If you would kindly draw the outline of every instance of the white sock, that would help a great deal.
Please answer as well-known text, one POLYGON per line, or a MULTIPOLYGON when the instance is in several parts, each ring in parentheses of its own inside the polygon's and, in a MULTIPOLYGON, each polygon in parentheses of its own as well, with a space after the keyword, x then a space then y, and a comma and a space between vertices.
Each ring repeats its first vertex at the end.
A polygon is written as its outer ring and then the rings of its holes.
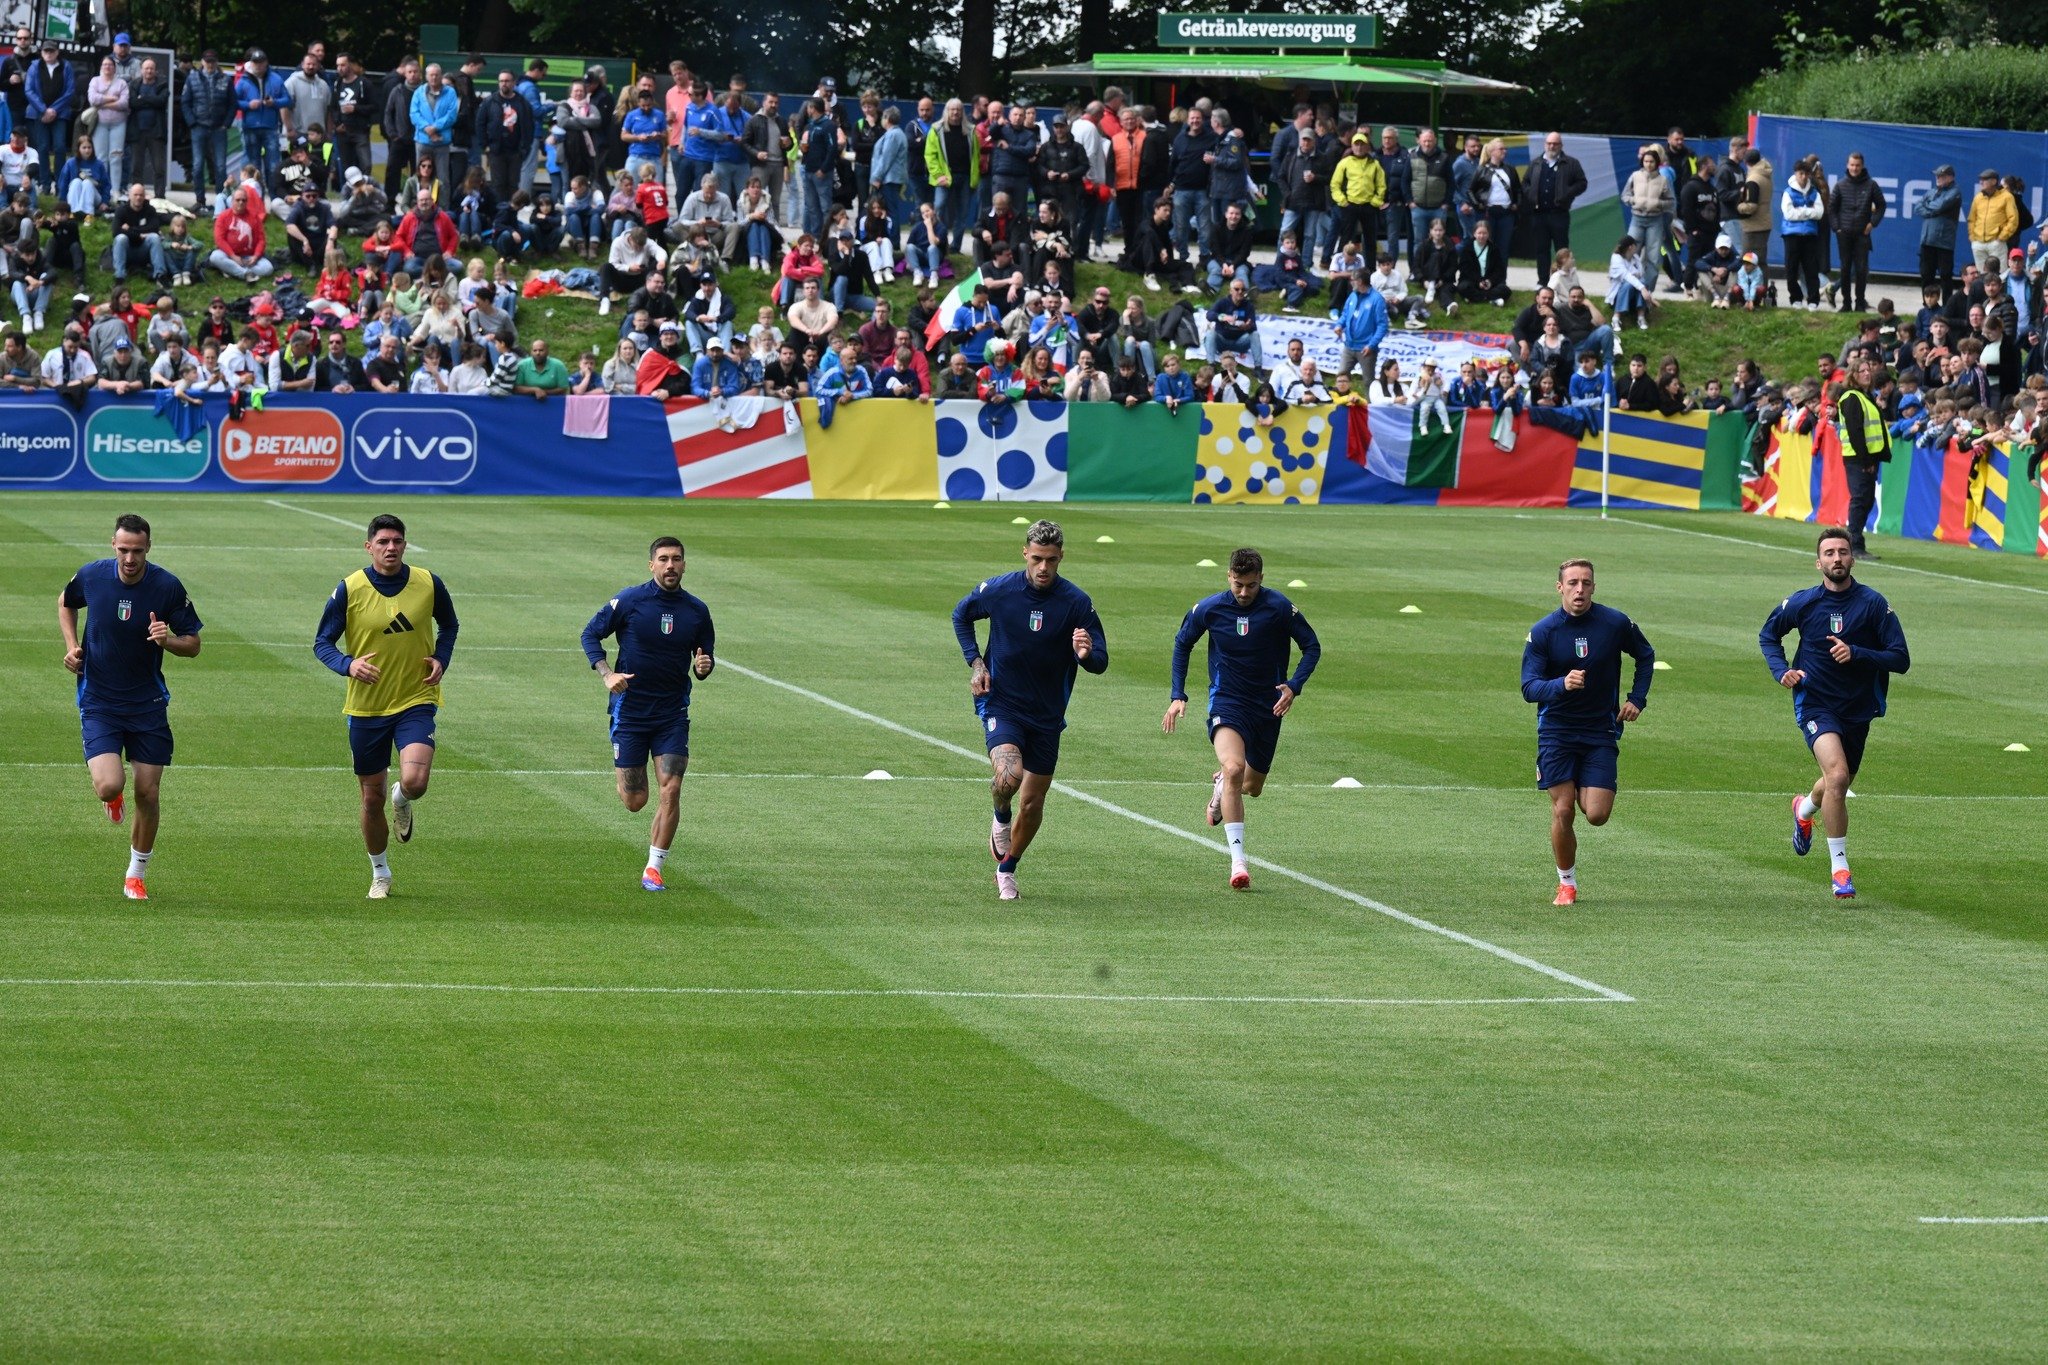
POLYGON ((369 855, 373 870, 373 879, 388 880, 392 876, 387 855, 382 853, 369 855))
POLYGON ((1849 870, 1846 851, 1847 840, 1845 836, 1840 838, 1828 837, 1827 842, 1831 863, 1831 872, 1845 872, 1849 870))
POLYGON ((393 806, 400 807, 410 804, 410 798, 405 794, 402 784, 394 784, 391 789, 393 806))
POLYGON ((131 856, 125 877, 140 879, 146 877, 146 869, 153 853, 131 849, 131 856))
POLYGON ((1245 862, 1245 827, 1243 822, 1225 823, 1224 828, 1231 858, 1234 864, 1245 862))
POLYGON ((1573 867, 1557 869, 1559 881, 1562 886, 1576 887, 1576 872, 1574 863, 1573 867))
POLYGON ((669 853, 668 849, 660 848, 650 845, 648 852, 648 866, 658 870, 662 868, 669 853))
POLYGON ((1812 820, 1820 808, 1812 799, 1810 793, 1800 797, 1797 810, 1797 817, 1802 820, 1812 820))

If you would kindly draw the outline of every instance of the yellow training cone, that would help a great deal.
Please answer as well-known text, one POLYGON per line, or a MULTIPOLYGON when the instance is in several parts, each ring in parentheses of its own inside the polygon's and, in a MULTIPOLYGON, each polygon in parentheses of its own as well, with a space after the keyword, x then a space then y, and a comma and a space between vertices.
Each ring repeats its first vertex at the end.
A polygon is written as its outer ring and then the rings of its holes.
POLYGON ((1653 671, 1671 671, 1672 665, 1665 661, 1661 660, 1656 660, 1653 664, 1653 671))
POLYGON ((1212 568, 1217 566, 1217 562, 1211 559, 1205 558, 1197 562, 1196 567, 1212 568))
POLYGON ((1111 544, 1115 543, 1114 539, 1107 535, 1103 535, 1096 538, 1096 543, 1101 544, 1111 544))
POLYGON ((1408 604, 1399 609, 1399 614, 1421 614, 1422 610, 1419 606, 1408 604))
POLYGON ((2013 752, 2024 753, 2031 751, 2025 744, 2016 742, 2005 746, 2004 752, 2013 752))

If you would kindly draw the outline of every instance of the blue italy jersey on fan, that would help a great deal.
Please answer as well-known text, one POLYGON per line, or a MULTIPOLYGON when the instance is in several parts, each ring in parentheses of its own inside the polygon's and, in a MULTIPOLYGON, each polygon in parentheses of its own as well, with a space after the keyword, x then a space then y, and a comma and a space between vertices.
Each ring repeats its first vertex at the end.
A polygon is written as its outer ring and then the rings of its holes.
POLYGON ((76 690, 81 712, 133 717, 162 710, 170 698, 163 671, 164 650, 148 638, 152 614, 178 635, 198 634, 202 625, 179 578, 155 564, 147 564, 137 584, 121 582, 118 561, 109 558, 87 564, 66 585, 63 600, 67 606, 87 613, 81 640, 85 665, 76 690))
POLYGON ((1060 577, 1042 592, 1031 586, 1023 570, 986 580, 957 604, 952 614, 956 636, 967 661, 985 657, 990 673, 989 693, 975 701, 978 716, 999 715, 1039 729, 1061 730, 1078 667, 1099 675, 1109 666, 1102 626, 1087 593, 1060 577), (1072 639, 1075 629, 1087 630, 1091 641, 1090 657, 1077 661, 1072 639), (986 651, 977 646, 974 622, 985 618, 991 623, 986 651))
POLYGON ((1577 618, 1560 608, 1536 623, 1526 640, 1522 669, 1523 698, 1538 705, 1538 740, 1585 745, 1616 745, 1623 727, 1619 715, 1622 656, 1636 659, 1629 699, 1640 709, 1646 704, 1656 655, 1642 632, 1626 614, 1595 603, 1577 618), (1568 690, 1564 679, 1572 671, 1584 669, 1584 687, 1568 690))
POLYGON ((626 690, 612 697, 609 709, 614 716, 628 721, 654 720, 687 712, 694 679, 692 669, 695 652, 715 655, 715 633, 709 608, 697 597, 683 590, 664 591, 651 580, 623 590, 593 616, 581 635, 584 652, 594 668, 603 660, 603 639, 616 635, 619 641, 615 672, 634 675, 626 690))
POLYGON ((1794 667, 1804 673, 1804 680, 1792 689, 1796 717, 1803 722, 1810 712, 1821 712, 1848 724, 1866 723, 1885 714, 1889 674, 1909 671, 1910 659, 1902 627, 1883 595, 1853 579, 1845 591, 1832 593, 1823 583, 1791 595, 1771 613, 1760 632, 1759 645, 1775 680, 1794 667), (1788 664, 1781 641, 1795 629, 1801 636, 1795 659, 1788 664), (1830 635, 1849 645, 1852 655, 1846 664, 1833 659, 1830 635))

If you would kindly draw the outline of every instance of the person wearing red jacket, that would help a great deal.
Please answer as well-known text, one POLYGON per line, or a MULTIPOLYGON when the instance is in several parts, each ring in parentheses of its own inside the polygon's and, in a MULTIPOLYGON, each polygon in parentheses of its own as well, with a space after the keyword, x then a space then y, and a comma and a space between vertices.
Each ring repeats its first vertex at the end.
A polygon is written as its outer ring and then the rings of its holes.
POLYGON ((394 232, 393 245, 406 253, 406 272, 418 279, 428 257, 437 254, 451 259, 459 253, 459 234, 453 218, 442 210, 430 194, 422 193, 416 198, 416 208, 401 219, 394 232), (429 240, 423 244, 417 240, 422 232, 429 234, 429 240))
MULTIPOLYGON (((207 262, 222 273, 245 283, 259 279, 272 273, 274 266, 265 254, 265 240, 260 216, 252 219, 249 206, 250 192, 246 185, 235 188, 228 210, 213 220, 214 249, 207 262)), ((259 201, 256 212, 260 215, 262 211, 259 201)))
POLYGON ((822 291, 828 266, 819 251, 816 240, 810 233, 803 233, 797 239, 792 249, 785 254, 781 269, 781 279, 776 295, 778 304, 785 309, 793 304, 800 293, 802 283, 808 279, 818 280, 822 291))

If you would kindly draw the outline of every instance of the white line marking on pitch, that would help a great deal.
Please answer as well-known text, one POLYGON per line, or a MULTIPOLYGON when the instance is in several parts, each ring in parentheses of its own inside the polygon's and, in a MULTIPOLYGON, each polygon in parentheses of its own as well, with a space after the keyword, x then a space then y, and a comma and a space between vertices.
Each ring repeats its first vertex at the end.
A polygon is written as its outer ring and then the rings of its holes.
POLYGON ((1990 1217, 1950 1216, 1919 1217, 1918 1223, 1925 1224, 1972 1225, 2015 1225, 2048 1224, 2048 1216, 2012 1216, 1990 1217))
MULTIPOLYGON (((1500 946, 1407 913, 1389 905, 1255 855, 1246 860, 1260 868, 1426 932, 1433 933, 1618 1003, 1634 1003, 1633 997, 1500 946)), ((987 761, 985 755, 802 687, 736 664, 728 658, 720 661, 733 671, 903 736, 914 739, 978 763, 987 761)), ((1054 788, 1078 800, 1213 851, 1221 846, 1211 840, 1055 781, 1054 788)))
MULTIPOLYGON (((1947 803, 1966 802, 2048 802, 2048 794, 1978 794, 1858 793, 1858 800, 1947 803)), ((692 768, 691 778, 770 781, 870 782, 863 774, 788 771, 772 772, 721 772, 692 768)), ((436 771, 440 777, 523 777, 527 776, 610 777, 616 769, 461 768, 444 766, 436 771)), ((1471 785, 1367 783, 1347 790, 1394 792, 1525 796, 1528 788, 1471 785)), ((174 765, 180 771, 215 772, 339 773, 353 771, 345 765, 179 764, 174 765)), ((1784 794, 1778 791, 1711 789, 1629 789, 1631 797, 1699 797, 1741 799, 1777 799, 1784 794)), ((1076 778, 1089 787, 1137 787, 1206 791, 1212 784, 1198 779, 1076 778)), ((986 779, 976 776, 926 775, 893 775, 890 782, 985 785, 986 779)), ((0 769, 73 770, 80 766, 77 762, 0 761, 0 769)), ((1323 782, 1268 782, 1268 789, 1331 793, 1335 790, 1323 782)))
MULTIPOLYGON (((1801 547, 1779 545, 1715 533, 1642 521, 1622 516, 1611 516, 1609 520, 1633 526, 1664 531, 1809 557, 1811 552, 1801 547)), ((1888 562, 1880 560, 1870 562, 1880 569, 1932 577, 1949 581, 1997 589, 2006 589, 2032 594, 2048 596, 2048 589, 1982 579, 1888 562)))
MULTIPOLYGON (((277 499, 264 499, 267 505, 292 511, 354 529, 361 529, 367 525, 366 521, 351 520, 313 509, 309 509, 277 499)), ((422 546, 408 541, 408 549, 424 554, 431 553, 422 546)))
POLYGON ((77 988, 380 991, 458 992, 496 994, 818 998, 831 999, 896 998, 979 1000, 1058 1003, 1272 1005, 1343 1007, 1439 1007, 1614 1003, 1628 998, 1619 996, 1432 998, 1159 994, 1155 995, 1075 992, 1016 992, 906 988, 810 988, 461 983, 325 980, 292 981, 117 978, 0 978, 0 988, 77 988))

